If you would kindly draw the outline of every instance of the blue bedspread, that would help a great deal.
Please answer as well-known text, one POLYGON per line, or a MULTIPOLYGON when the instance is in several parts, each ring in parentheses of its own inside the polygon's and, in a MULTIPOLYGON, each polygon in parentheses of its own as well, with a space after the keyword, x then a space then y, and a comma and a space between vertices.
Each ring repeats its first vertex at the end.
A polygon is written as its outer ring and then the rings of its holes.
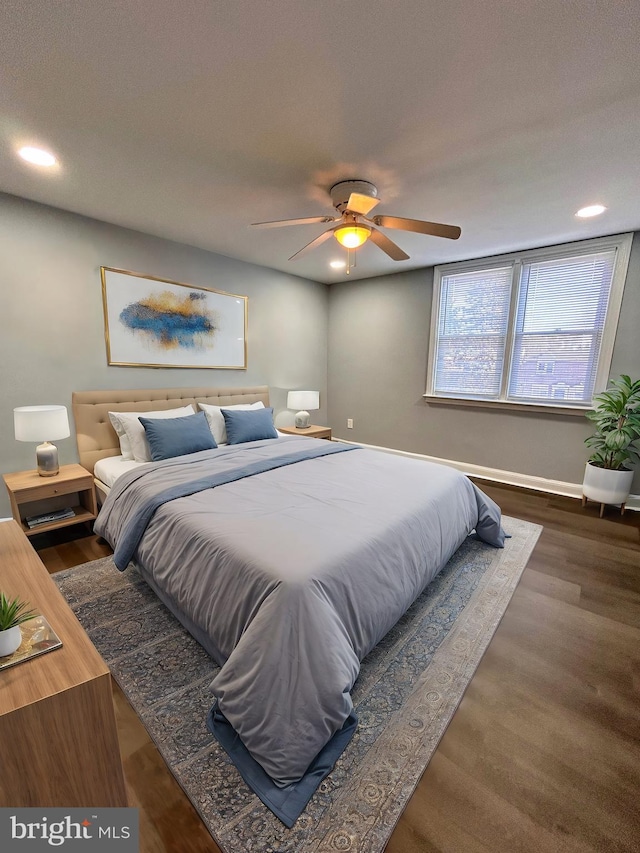
MULTIPOLYGON (((248 477, 254 476, 276 468, 319 457, 341 452, 359 449, 355 446, 316 442, 316 446, 305 446, 302 450, 292 451, 271 458, 252 460, 242 459, 235 467, 222 471, 214 471, 190 480, 183 481, 149 495, 128 518, 119 536, 113 559, 116 566, 120 571, 124 571, 133 558, 139 543, 153 515, 159 507, 167 502, 248 477)), ((193 460, 198 462, 199 470, 203 467, 201 460, 193 460)))
POLYGON ((278 788, 297 783, 354 711, 350 691, 358 675, 361 660, 391 628, 471 532, 498 548, 505 542, 498 507, 462 473, 445 466, 361 448, 345 453, 342 446, 309 438, 290 437, 212 450, 145 466, 118 479, 101 510, 95 529, 114 546, 121 568, 132 553, 145 578, 221 666, 210 686, 218 709, 249 753, 278 788), (193 493, 193 480, 219 484, 193 493), (141 536, 136 518, 149 516, 141 536), (254 472, 238 479, 238 467, 254 472))

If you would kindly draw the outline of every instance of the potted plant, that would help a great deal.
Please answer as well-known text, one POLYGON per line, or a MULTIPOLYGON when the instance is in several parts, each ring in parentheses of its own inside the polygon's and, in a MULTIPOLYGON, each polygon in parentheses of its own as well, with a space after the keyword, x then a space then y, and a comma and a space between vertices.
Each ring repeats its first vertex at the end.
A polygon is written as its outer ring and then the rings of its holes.
POLYGON ((27 610, 27 604, 16 597, 12 600, 8 599, 4 593, 0 593, 0 658, 9 655, 16 651, 20 645, 22 640, 20 625, 35 615, 32 610, 27 610))
POLYGON ((605 504, 620 505, 624 513, 624 506, 629 494, 634 474, 632 466, 640 462, 639 447, 637 443, 640 438, 640 379, 632 382, 629 376, 623 375, 612 382, 609 388, 594 398, 598 406, 587 412, 586 416, 596 427, 596 432, 584 441, 593 450, 586 466, 583 487, 583 506, 588 498, 601 504, 601 516, 605 504))

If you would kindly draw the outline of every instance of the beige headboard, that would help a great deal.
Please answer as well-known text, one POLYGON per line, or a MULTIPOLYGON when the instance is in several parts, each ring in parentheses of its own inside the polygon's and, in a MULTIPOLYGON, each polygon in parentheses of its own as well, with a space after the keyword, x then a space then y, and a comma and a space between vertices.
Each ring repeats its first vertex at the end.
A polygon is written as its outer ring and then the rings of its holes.
POLYGON ((268 386, 238 388, 180 388, 162 389, 77 391, 72 394, 72 407, 76 430, 77 446, 81 465, 93 473, 95 463, 103 458, 120 454, 119 440, 108 416, 108 411, 150 411, 170 409, 198 402, 224 406, 262 401, 266 407, 270 403, 268 386))

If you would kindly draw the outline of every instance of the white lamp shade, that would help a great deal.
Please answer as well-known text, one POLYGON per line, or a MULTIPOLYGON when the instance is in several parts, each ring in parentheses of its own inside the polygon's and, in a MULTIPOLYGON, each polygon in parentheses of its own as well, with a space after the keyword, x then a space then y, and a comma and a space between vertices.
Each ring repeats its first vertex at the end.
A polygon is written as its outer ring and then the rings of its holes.
POLYGON ((44 442, 70 437, 70 431, 67 410, 65 406, 55 405, 44 405, 40 406, 29 406, 14 408, 14 428, 16 440, 28 442, 44 442))
POLYGON ((319 391, 289 391, 287 398, 287 408, 299 410, 315 410, 319 409, 319 391))

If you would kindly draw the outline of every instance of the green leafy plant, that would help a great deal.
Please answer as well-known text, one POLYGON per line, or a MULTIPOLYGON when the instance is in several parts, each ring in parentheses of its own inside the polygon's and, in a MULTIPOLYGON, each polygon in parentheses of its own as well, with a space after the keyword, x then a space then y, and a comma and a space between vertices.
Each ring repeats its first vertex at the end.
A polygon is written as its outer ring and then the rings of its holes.
POLYGON ((609 388, 594 398, 597 405, 594 409, 586 412, 586 417, 596 426, 596 432, 584 441, 592 451, 589 461, 597 467, 616 470, 628 470, 640 462, 640 448, 637 443, 640 438, 640 379, 632 382, 629 376, 623 375, 612 381, 609 388))
POLYGON ((4 593, 0 593, 0 631, 4 631, 16 626, 30 619, 35 615, 34 611, 26 609, 27 605, 25 602, 21 602, 19 598, 9 600, 4 593))

